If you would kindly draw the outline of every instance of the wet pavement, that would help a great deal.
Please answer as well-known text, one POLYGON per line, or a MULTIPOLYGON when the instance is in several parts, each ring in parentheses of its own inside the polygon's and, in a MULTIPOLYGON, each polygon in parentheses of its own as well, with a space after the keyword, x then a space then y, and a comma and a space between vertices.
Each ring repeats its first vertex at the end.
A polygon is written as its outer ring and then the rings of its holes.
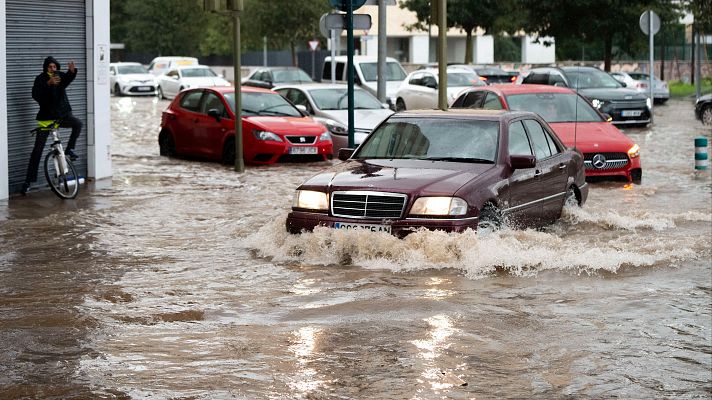
POLYGON ((539 398, 543 399, 660 398, 706 399, 712 397, 712 181, 709 174, 694 174, 694 137, 712 134, 693 117, 691 101, 674 100, 656 108, 653 128, 624 130, 642 147, 643 179, 641 186, 612 181, 592 184, 588 202, 582 209, 567 209, 563 220, 543 230, 454 234, 419 232, 401 240, 382 234, 320 230, 306 235, 288 235, 283 228, 294 188, 304 179, 335 162, 250 167, 241 175, 218 163, 160 157, 156 140, 161 112, 168 103, 151 98, 113 98, 112 107, 114 178, 86 184, 75 201, 60 201, 48 190, 0 202, 0 398, 60 399, 460 399, 539 398))

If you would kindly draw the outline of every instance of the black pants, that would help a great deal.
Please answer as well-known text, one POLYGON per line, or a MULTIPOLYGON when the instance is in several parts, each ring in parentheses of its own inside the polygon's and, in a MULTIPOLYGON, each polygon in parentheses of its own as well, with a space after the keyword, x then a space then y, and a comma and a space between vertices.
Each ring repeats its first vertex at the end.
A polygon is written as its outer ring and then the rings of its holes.
MULTIPOLYGON (((31 183, 36 181, 39 165, 45 146, 49 131, 39 131, 36 135, 35 142, 29 161, 25 183, 31 183)), ((65 151, 72 150, 75 146, 83 125, 81 121, 72 115, 71 115, 63 120, 60 126, 66 128, 70 128, 72 129, 70 137, 66 147, 65 146, 65 151)))

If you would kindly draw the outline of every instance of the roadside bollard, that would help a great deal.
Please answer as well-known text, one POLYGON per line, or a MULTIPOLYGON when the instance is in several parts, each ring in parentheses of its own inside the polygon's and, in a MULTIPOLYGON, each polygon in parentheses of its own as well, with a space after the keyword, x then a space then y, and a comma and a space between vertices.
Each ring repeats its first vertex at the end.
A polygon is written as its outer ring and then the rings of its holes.
POLYGON ((708 154, 707 150, 708 144, 708 139, 705 137, 697 137, 694 139, 695 147, 695 170, 708 170, 708 154))

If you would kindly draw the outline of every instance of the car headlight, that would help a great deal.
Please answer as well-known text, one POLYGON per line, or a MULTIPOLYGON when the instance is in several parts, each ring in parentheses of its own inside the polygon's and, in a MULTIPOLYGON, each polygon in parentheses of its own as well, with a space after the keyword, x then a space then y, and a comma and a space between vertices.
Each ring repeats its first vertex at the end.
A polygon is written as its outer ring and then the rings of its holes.
POLYGON ((322 192, 307 190, 296 190, 293 203, 293 207, 298 208, 302 208, 316 210, 328 210, 328 196, 326 193, 322 192))
POLYGON ((320 135, 319 140, 320 141, 331 141, 332 139, 330 133, 327 131, 326 131, 320 135))
POLYGON ((647 97, 649 98, 646 98, 646 107, 647 105, 648 109, 651 109, 652 107, 652 102, 651 98, 647 97))
POLYGON ((339 122, 332 119, 320 117, 314 117, 314 121, 315 120, 325 126, 332 134, 339 135, 348 135, 348 128, 343 124, 339 122))
POLYGON ((594 99, 591 100, 591 104, 597 109, 601 109, 603 107, 604 103, 603 101, 594 98, 594 99))
POLYGON ((283 141, 279 136, 274 133, 267 131, 259 130, 255 129, 254 131, 253 129, 253 134, 258 140, 267 141, 272 141, 281 142, 283 141))
POLYGON ((421 197, 416 200, 410 211, 410 215, 421 215, 438 216, 455 215, 459 216, 467 214, 468 205, 463 199, 456 197, 421 197))
POLYGON ((639 157, 639 155, 640 147, 636 144, 634 144, 627 152, 629 156, 631 159, 634 158, 639 157))

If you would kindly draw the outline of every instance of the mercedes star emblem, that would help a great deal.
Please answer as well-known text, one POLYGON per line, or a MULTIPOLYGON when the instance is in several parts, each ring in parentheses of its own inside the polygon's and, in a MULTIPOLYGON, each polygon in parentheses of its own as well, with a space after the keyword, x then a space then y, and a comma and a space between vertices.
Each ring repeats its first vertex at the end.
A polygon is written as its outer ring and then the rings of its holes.
POLYGON ((606 164, 606 160, 607 161, 605 156, 601 154, 596 154, 592 159, 592 164, 595 168, 599 169, 603 168, 606 164))

